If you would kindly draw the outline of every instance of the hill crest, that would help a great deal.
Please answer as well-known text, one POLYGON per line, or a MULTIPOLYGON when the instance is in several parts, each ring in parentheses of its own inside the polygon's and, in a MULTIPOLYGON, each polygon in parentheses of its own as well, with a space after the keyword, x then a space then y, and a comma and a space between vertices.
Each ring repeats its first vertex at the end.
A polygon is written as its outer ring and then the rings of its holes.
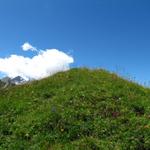
POLYGON ((33 81, 29 83, 8 88, 0 91, 0 115, 1 119, 0 126, 0 149, 42 149, 44 150, 49 149, 127 149, 149 149, 150 145, 150 90, 142 87, 135 83, 130 82, 121 78, 116 75, 101 69, 95 70, 90 70, 86 68, 81 68, 79 69, 72 69, 66 72, 56 74, 50 77, 37 81, 33 81))

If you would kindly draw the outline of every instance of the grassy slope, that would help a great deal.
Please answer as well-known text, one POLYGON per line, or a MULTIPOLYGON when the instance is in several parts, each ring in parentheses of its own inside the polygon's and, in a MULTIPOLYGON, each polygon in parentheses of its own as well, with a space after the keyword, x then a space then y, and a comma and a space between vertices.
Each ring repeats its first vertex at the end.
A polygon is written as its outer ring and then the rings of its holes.
POLYGON ((44 150, 48 149, 51 150, 55 149, 78 150, 91 149, 95 150, 102 149, 145 149, 150 149, 150 90, 133 83, 129 82, 118 77, 114 74, 111 74, 106 71, 102 70, 73 69, 63 73, 59 73, 53 76, 42 80, 19 86, 14 87, 0 91, 0 149, 20 150, 27 149, 39 150, 43 149, 44 150))

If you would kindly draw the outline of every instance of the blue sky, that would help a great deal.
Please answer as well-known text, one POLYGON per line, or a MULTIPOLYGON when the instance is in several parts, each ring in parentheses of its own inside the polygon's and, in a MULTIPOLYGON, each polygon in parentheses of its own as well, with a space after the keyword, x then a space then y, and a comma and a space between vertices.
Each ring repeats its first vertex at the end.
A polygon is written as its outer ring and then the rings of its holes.
POLYGON ((73 67, 85 66, 90 67, 100 67, 121 72, 126 75, 128 74, 140 82, 149 81, 150 79, 150 59, 149 61, 150 53, 150 0, 0 0, 0 57, 2 58, 7 57, 12 54, 22 55, 30 57, 33 56, 33 52, 22 52, 20 46, 25 42, 29 42, 33 45, 41 49, 52 48, 60 49, 65 52, 71 52, 75 60, 73 67))

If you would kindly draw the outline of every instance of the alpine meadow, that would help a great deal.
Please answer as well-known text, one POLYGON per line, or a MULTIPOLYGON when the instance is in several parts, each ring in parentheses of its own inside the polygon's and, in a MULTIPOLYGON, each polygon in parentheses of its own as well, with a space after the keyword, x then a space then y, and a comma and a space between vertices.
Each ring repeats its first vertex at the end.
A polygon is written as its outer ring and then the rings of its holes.
POLYGON ((99 69, 95 70, 91 70, 86 68, 80 68, 76 69, 72 69, 68 71, 59 73, 50 77, 35 81, 30 82, 22 85, 12 86, 0 90, 0 149, 17 150, 25 150, 29 149, 34 150, 78 150, 76 149, 85 150, 98 150, 105 149, 120 150, 124 149, 149 150, 150 146, 150 90, 139 85, 128 81, 121 78, 116 75, 104 70, 99 69))
POLYGON ((0 0, 0 150, 150 150, 150 0, 0 0))

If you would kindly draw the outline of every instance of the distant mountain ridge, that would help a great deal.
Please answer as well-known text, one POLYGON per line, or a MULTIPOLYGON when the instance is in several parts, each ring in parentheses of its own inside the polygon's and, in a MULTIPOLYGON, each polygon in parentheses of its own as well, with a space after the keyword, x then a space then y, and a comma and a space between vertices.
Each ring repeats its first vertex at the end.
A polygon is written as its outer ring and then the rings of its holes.
POLYGON ((21 84, 26 82, 26 80, 20 76, 18 76, 12 79, 11 80, 12 83, 17 84, 21 84))
POLYGON ((5 88, 10 86, 22 84, 27 82, 25 79, 20 76, 16 76, 15 78, 5 77, 0 80, 0 87, 5 88))

